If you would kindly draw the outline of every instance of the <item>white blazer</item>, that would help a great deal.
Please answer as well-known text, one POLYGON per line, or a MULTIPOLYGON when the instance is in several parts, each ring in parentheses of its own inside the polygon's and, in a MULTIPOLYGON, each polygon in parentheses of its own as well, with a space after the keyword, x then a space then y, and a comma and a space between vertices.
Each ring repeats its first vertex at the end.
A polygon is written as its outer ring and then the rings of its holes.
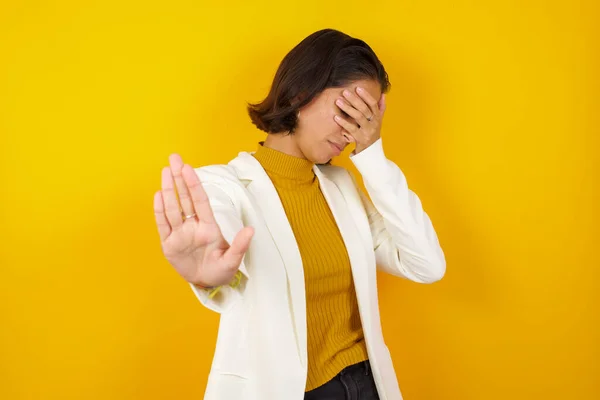
MULTIPOLYGON (((205 394, 205 400, 303 400, 307 375, 307 328, 303 266, 297 243, 275 188, 259 162, 249 152, 242 152, 227 165, 214 165, 195 169, 210 199, 213 211, 224 236, 230 242, 243 226, 254 226, 255 235, 240 267, 245 278, 238 288, 224 287, 214 298, 209 299, 206 292, 191 285, 201 304, 221 314, 217 343, 205 394)), ((360 315, 370 362, 381 400, 398 400, 402 398, 390 355, 382 335, 377 293, 376 268, 420 283, 430 283, 441 279, 445 272, 445 258, 434 229, 417 196, 408 188, 405 177, 397 165, 385 157, 381 139, 351 158, 363 178, 371 201, 361 192, 351 174, 344 168, 329 165, 313 167, 322 191, 333 213, 349 255, 360 315)))

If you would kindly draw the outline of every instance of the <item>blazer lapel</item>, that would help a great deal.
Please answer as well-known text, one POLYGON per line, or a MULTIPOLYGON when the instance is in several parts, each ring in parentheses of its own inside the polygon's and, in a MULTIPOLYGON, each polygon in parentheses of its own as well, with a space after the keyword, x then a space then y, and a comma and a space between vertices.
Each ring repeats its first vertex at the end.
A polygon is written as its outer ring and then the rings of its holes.
POLYGON ((355 289, 360 310, 363 321, 363 325, 370 326, 371 308, 369 292, 371 282, 374 278, 368 268, 368 264, 364 248, 364 245, 347 203, 338 185, 327 176, 320 168, 315 166, 315 172, 319 180, 321 189, 331 210, 340 232, 349 255, 355 289))
POLYGON ((264 218, 268 230, 279 251, 279 256, 283 262, 287 277, 290 299, 291 316, 293 321, 300 360, 305 367, 307 360, 307 340, 305 284, 303 267, 301 257, 294 234, 278 194, 272 182, 258 161, 249 152, 243 152, 229 164, 237 168, 239 178, 247 183, 246 187, 256 201, 256 205, 264 218))

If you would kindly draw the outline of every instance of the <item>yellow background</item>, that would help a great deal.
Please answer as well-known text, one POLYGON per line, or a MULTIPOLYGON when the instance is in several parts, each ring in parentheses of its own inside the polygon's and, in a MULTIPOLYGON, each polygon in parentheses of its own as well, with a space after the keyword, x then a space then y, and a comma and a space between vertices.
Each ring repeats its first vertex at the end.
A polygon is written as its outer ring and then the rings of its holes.
MULTIPOLYGON (((244 103, 262 99, 281 58, 301 39, 316 30, 330 26, 366 40, 380 56, 393 82, 383 132, 387 155, 400 165, 432 218, 447 257, 448 271, 443 282, 426 287, 381 275, 380 292, 384 329, 406 400, 600 399, 598 308, 599 100, 598 1, 428 1, 264 2, 241 3, 188 1, 153 2, 139 1, 8 1, 0 5, 0 168, 1 172, 0 399, 201 399, 215 343, 218 316, 204 309, 162 256, 153 220, 152 199, 160 184, 160 170, 171 152, 178 152, 193 166, 226 162, 242 150, 252 150, 263 136, 251 126, 244 103)), ((350 167, 347 157, 336 162, 350 167)))

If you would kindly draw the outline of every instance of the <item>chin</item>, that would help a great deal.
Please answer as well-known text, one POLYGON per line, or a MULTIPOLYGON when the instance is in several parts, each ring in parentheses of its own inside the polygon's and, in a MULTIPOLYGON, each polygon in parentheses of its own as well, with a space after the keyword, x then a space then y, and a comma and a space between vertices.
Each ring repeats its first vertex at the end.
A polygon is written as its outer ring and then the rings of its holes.
POLYGON ((333 159, 332 155, 330 151, 322 151, 325 149, 318 148, 320 149, 315 149, 316 151, 311 152, 309 157, 305 157, 308 159, 313 163, 317 165, 322 165, 329 164, 332 160, 333 159))
POLYGON ((320 157, 322 158, 318 158, 318 160, 314 162, 315 164, 320 165, 325 165, 330 164, 333 159, 334 158, 320 157))
POLYGON ((315 155, 313 158, 313 163, 318 165, 322 165, 330 163, 332 159, 330 156, 331 155, 324 154, 326 155, 321 154, 319 155, 315 155))

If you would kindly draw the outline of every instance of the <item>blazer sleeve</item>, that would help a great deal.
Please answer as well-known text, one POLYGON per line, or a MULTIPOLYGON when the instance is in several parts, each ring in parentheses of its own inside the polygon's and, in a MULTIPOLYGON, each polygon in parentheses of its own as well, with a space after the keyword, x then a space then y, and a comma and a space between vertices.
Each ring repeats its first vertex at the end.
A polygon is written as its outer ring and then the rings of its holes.
POLYGON ((421 283, 431 283, 439 280, 444 276, 446 267, 445 257, 430 219, 424 211, 417 195, 409 189, 404 175, 398 166, 385 156, 381 139, 359 153, 350 157, 362 177, 370 199, 358 188, 367 214, 372 235, 377 264, 380 270, 421 283))
MULTIPOLYGON (((207 194, 215 218, 224 237, 228 243, 232 242, 238 232, 244 227, 240 212, 237 209, 226 189, 226 183, 215 182, 213 174, 207 173, 200 168, 195 170, 202 183, 204 189, 207 194)), ((190 283, 192 290, 200 302, 206 307, 218 313, 222 313, 231 307, 236 300, 240 299, 244 291, 249 275, 245 265, 244 259, 239 267, 240 274, 234 278, 235 284, 221 286, 216 289, 202 289, 190 283)))

